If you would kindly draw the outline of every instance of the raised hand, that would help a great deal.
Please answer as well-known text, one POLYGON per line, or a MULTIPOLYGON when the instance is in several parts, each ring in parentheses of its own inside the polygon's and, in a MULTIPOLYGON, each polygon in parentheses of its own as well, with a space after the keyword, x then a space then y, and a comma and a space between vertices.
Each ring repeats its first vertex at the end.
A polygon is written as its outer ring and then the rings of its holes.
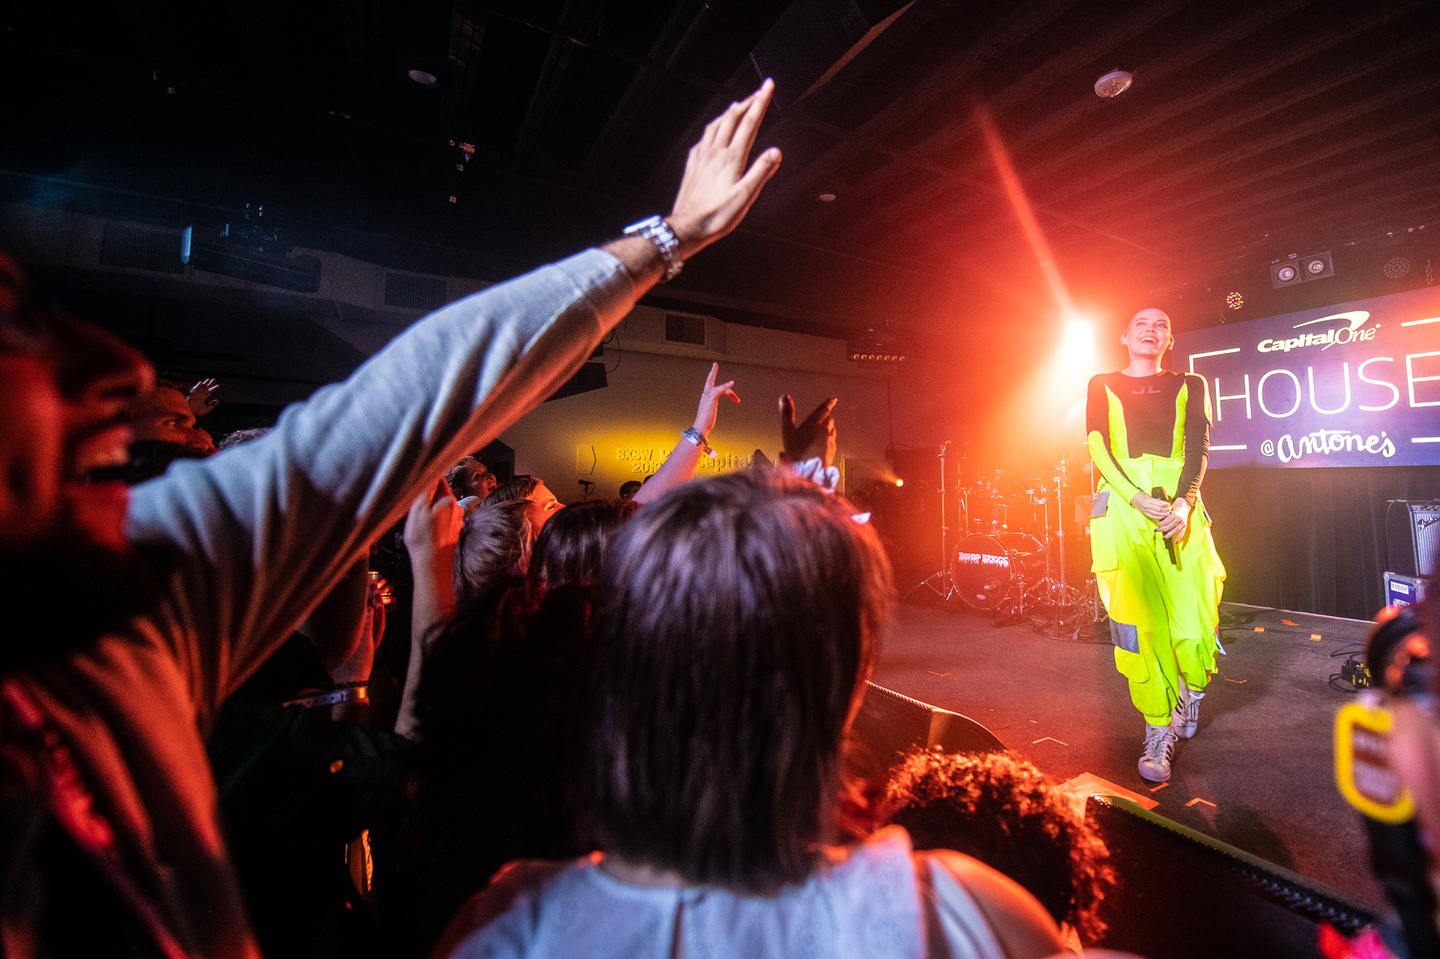
POLYGON ((196 382, 187 395, 186 400, 191 411, 197 418, 205 415, 217 407, 220 401, 211 396, 219 387, 218 383, 213 377, 196 382))
POLYGON ((375 653, 383 638, 386 622, 384 593, 390 588, 382 577, 367 583, 364 612, 356 627, 349 653, 343 661, 330 668, 331 680, 336 683, 368 682, 373 666, 375 653))
POLYGON ((417 497, 408 513, 403 536, 409 554, 414 582, 411 615, 411 654, 395 729, 402 736, 413 739, 418 732, 413 708, 422 665, 435 637, 453 613, 455 602, 452 578, 453 560, 465 514, 443 476, 433 487, 417 497))
POLYGON ((833 464, 836 450, 836 428, 831 413, 838 398, 830 398, 821 402, 802 423, 796 425, 793 399, 787 394, 779 398, 782 444, 781 463, 796 463, 818 457, 822 460, 822 467, 827 469, 833 464))
POLYGON ((455 495, 444 478, 440 478, 434 487, 416 498, 409 511, 402 538, 415 563, 417 555, 429 558, 448 550, 453 554, 464 518, 464 510, 458 506, 455 495))
POLYGON ((720 396, 728 396, 735 404, 741 401, 732 388, 735 381, 730 381, 717 385, 715 381, 718 373, 718 363, 713 363, 702 392, 693 427, 704 436, 708 437, 716 422, 720 396))
POLYGON ((773 147, 766 150, 747 168, 748 158, 774 88, 773 80, 766 79, 758 89, 744 100, 732 104, 706 127, 702 139, 690 149, 684 174, 672 212, 667 219, 679 242, 679 255, 685 259, 732 231, 743 218, 764 185, 777 169, 781 160, 781 152, 773 147))

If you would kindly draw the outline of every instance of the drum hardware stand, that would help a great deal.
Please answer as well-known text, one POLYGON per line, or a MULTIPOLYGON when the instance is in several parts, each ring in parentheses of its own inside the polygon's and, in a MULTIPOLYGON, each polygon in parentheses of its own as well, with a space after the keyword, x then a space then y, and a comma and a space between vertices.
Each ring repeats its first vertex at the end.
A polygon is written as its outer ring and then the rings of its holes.
POLYGON ((1024 623, 1026 618, 1025 601, 1027 590, 1023 583, 1023 579, 1017 574, 1012 595, 1005 602, 1014 604, 1012 609, 998 613, 994 623, 995 627, 1004 627, 1024 623))
POLYGON ((1074 620, 1073 638, 1078 640, 1081 629, 1086 625, 1099 627, 1108 621, 1108 615, 1101 600, 1096 580, 1093 575, 1087 579, 1084 589, 1079 592, 1077 600, 1072 609, 1074 620))
MULTIPOLYGON (((1063 455, 1052 477, 1057 508, 1057 527, 1055 534, 1058 555, 1059 575, 1058 581, 1053 577, 1050 553, 1046 551, 1046 576, 1032 587, 1042 599, 1053 608, 1053 615, 1045 626, 1051 632, 1064 629, 1068 611, 1073 616, 1073 609, 1078 600, 1077 592, 1066 583, 1063 501, 1063 485, 1068 465, 1067 459, 1063 455)), ((1045 543, 1050 543, 1049 504, 1045 504, 1044 518, 1045 526, 1045 543)))
MULTIPOLYGON (((1108 623, 1108 613, 1102 602, 1096 578, 1093 573, 1088 576, 1082 589, 1075 592, 1069 611, 1073 627, 1071 637, 1073 641, 1079 641, 1081 630, 1088 626, 1097 628, 1108 623)), ((1087 474, 1090 480, 1089 489, 1093 494, 1094 488, 1094 465, 1092 461, 1087 467, 1087 474)))
POLYGON ((946 491, 947 477, 945 465, 947 451, 951 444, 951 440, 946 440, 940 447, 937 455, 940 461, 940 522, 942 557, 941 565, 938 571, 919 583, 908 592, 912 592, 922 586, 928 587, 946 602, 952 599, 957 593, 949 567, 948 532, 948 521, 946 511, 946 491))

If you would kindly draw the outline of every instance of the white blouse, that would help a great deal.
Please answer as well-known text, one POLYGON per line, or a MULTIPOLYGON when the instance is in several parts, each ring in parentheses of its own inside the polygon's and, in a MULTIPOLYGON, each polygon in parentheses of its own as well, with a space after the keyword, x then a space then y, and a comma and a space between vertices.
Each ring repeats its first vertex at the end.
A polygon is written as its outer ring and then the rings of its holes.
POLYGON ((928 856, 912 853, 908 835, 900 827, 888 827, 859 845, 832 850, 830 861, 801 883, 767 896, 749 895, 709 886, 649 887, 624 882, 600 869, 600 853, 568 863, 513 862, 459 912, 436 955, 453 959, 571 959, 710 959, 715 956, 754 959, 919 959, 931 956, 926 940, 946 942, 952 959, 1005 959, 1005 954, 976 902, 945 866, 928 856))

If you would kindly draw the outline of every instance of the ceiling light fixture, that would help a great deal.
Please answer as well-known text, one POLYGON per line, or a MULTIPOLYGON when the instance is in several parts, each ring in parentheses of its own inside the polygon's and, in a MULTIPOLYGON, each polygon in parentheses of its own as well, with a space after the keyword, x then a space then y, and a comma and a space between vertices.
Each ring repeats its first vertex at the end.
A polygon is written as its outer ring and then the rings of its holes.
POLYGON ((1392 280, 1401 279, 1409 273, 1412 265, 1409 259, 1404 256, 1398 255, 1390 258, 1383 266, 1382 271, 1385 277, 1392 280))
POLYGON ((826 203, 833 202, 838 196, 834 193, 825 192, 817 195, 817 200, 826 203))
POLYGON ((1132 84, 1135 75, 1131 72, 1117 69, 1105 74, 1097 80, 1094 86, 1095 93, 1102 98, 1113 98, 1126 91, 1132 84))
POLYGON ((426 71, 417 68, 407 70, 407 76, 415 83, 423 87, 432 87, 438 83, 438 77, 426 71))

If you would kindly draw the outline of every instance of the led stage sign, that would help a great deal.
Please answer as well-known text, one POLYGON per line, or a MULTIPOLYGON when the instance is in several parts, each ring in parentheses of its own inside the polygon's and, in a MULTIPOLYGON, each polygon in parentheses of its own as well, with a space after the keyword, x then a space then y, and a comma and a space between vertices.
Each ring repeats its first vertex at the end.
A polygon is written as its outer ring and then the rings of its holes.
POLYGON ((1440 465, 1440 288, 1427 288, 1177 335, 1171 365, 1201 374, 1207 381, 1213 413, 1209 468, 1440 465))

